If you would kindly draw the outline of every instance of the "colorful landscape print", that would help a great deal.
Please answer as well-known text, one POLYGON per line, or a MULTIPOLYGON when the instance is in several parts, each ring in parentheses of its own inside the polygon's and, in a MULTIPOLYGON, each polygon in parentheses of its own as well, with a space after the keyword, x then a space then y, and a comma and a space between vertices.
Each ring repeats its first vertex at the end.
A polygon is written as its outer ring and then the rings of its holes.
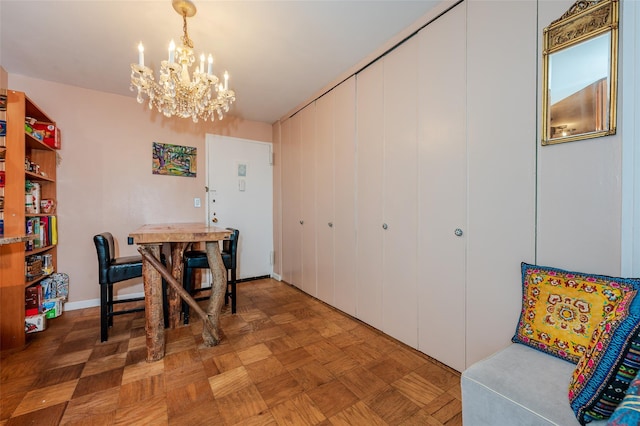
POLYGON ((197 155, 197 148, 191 147, 153 142, 153 161, 152 168, 153 174, 181 176, 196 177, 197 155))

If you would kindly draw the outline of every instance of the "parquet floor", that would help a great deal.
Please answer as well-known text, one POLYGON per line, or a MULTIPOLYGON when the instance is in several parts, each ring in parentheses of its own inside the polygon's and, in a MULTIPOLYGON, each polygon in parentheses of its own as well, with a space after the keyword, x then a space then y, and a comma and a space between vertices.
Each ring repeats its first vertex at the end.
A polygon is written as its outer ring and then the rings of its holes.
POLYGON ((191 325, 166 331, 166 358, 152 363, 146 363, 144 319, 141 313, 116 317, 107 343, 99 342, 99 317, 97 308, 65 312, 61 317, 49 321, 47 331, 30 336, 28 347, 21 351, 3 352, 0 359, 0 426, 25 425, 239 425, 462 425, 459 373, 439 365, 425 356, 288 285, 271 279, 239 283, 237 314, 231 315, 227 307, 220 320, 225 339, 217 347, 202 347, 202 321, 196 317, 191 325))

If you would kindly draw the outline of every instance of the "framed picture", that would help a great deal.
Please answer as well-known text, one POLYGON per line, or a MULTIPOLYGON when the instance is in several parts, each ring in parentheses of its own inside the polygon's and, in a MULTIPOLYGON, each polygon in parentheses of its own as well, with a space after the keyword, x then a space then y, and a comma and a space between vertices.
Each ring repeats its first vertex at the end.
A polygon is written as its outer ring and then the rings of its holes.
POLYGON ((184 176, 189 177, 196 177, 197 161, 197 148, 191 147, 153 142, 152 147, 152 173, 162 175, 184 176))

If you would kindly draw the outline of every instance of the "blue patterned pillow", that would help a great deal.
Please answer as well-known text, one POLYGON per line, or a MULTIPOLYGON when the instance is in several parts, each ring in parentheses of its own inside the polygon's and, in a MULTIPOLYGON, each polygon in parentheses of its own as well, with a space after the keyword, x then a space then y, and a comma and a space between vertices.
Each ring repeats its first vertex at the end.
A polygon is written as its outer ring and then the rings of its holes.
POLYGON ((606 426, 636 426, 640 424, 640 374, 639 372, 631 383, 622 402, 618 406, 612 415, 606 426))
MULTIPOLYGON (((640 368, 640 297, 636 297, 637 291, 632 291, 618 306, 615 312, 611 312, 607 319, 601 322, 595 330, 585 353, 579 362, 573 374, 569 388, 569 401, 578 421, 583 425, 594 420, 601 420, 609 418, 624 396, 626 390, 640 368)), ((640 286, 640 279, 627 279, 626 281, 636 287, 640 286)))

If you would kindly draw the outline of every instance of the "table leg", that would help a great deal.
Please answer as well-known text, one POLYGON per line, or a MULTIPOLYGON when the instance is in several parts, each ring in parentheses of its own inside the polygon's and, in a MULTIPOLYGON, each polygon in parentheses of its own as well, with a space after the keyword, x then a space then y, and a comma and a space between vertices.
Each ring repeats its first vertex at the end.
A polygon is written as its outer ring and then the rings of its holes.
POLYGON ((219 319, 226 290, 226 270, 220 252, 218 241, 206 242, 206 250, 209 264, 213 279, 212 285, 212 289, 207 310, 207 315, 215 333, 213 336, 205 326, 202 335, 205 343, 209 345, 216 345, 221 338, 219 330, 219 319))
MULTIPOLYGON (((145 299, 145 318, 146 322, 145 327, 146 333, 147 361, 151 362, 163 359, 165 348, 163 308, 162 285, 161 277, 159 273, 153 265, 143 256, 143 260, 142 264, 145 299)), ((148 250, 156 259, 160 258, 160 245, 150 245, 145 245, 148 250)))
MULTIPOLYGON (((205 342, 211 346, 215 345, 220 341, 216 322, 216 328, 214 328, 209 316, 198 304, 184 289, 181 282, 179 282, 172 276, 170 272, 152 253, 147 247, 142 246, 137 250, 141 253, 144 263, 145 261, 155 269, 177 293, 191 308, 199 316, 203 319, 204 326, 208 329, 207 333, 208 339, 205 338, 205 342)), ((203 331, 203 336, 205 335, 203 331)))
MULTIPOLYGON (((181 326, 181 321, 182 299, 173 286, 168 286, 167 293, 168 302, 169 328, 175 328, 181 326)), ((186 246, 190 243, 180 242, 171 243, 171 275, 180 283, 182 283, 183 269, 183 256, 186 246)))

